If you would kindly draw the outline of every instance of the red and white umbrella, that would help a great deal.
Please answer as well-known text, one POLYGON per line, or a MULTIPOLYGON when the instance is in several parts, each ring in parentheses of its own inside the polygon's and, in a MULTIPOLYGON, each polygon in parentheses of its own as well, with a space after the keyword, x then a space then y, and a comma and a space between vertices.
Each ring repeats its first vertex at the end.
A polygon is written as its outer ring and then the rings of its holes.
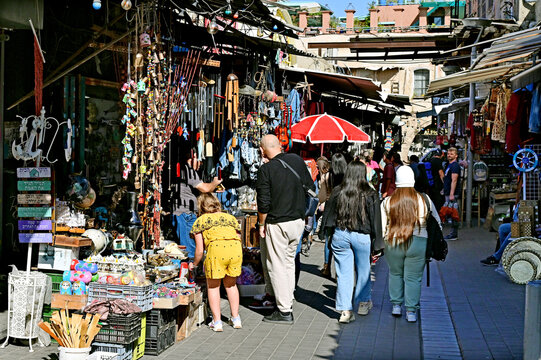
POLYGON ((345 141, 359 143, 366 143, 370 142, 370 136, 360 129, 351 123, 343 119, 325 113, 318 115, 314 115, 306 117, 296 124, 291 127, 291 132, 292 140, 296 142, 306 143, 308 141, 314 144, 335 143, 341 143, 345 141))

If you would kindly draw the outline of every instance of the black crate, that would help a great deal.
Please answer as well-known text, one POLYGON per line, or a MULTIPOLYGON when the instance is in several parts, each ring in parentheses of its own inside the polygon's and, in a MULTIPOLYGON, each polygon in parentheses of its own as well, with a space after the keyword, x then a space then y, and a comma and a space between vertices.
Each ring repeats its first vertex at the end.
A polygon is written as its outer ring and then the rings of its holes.
POLYGON ((177 309, 154 309, 149 311, 147 317, 147 327, 151 326, 156 326, 159 328, 169 325, 171 322, 176 321, 176 313, 177 309))
POLYGON ((110 314, 107 320, 102 323, 102 327, 96 337, 96 341, 101 342, 117 344, 129 344, 135 341, 140 336, 141 330, 141 313, 136 313, 134 314, 124 315, 110 314))
POLYGON ((176 324, 171 322, 157 338, 148 338, 148 333, 145 342, 145 355, 149 355, 156 356, 160 354, 175 343, 176 335, 176 324))

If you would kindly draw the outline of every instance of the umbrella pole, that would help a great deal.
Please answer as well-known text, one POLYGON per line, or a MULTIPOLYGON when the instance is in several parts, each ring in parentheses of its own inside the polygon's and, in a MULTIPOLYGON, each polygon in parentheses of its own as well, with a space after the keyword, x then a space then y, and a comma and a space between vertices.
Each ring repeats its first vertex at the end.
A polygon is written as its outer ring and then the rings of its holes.
POLYGON ((322 143, 321 146, 321 155, 319 156, 323 156, 324 148, 324 143, 322 143))

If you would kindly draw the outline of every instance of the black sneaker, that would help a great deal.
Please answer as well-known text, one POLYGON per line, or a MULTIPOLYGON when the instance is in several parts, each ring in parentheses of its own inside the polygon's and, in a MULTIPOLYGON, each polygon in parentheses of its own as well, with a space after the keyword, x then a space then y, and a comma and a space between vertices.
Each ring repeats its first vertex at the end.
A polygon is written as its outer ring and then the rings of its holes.
POLYGON ((263 318, 263 321, 271 323, 281 324, 292 325, 294 322, 294 320, 292 312, 286 313, 282 313, 281 311, 277 310, 270 315, 263 318))
POLYGON ((497 265, 499 264, 499 260, 498 260, 492 255, 488 257, 487 258, 480 261, 484 266, 492 266, 497 265))
POLYGON ((454 241, 458 240, 458 236, 456 235, 450 234, 446 236, 443 238, 447 241, 454 241))
POLYGON ((247 306, 251 309, 258 310, 271 310, 276 308, 275 298, 267 294, 260 300, 255 300, 249 305, 247 306))

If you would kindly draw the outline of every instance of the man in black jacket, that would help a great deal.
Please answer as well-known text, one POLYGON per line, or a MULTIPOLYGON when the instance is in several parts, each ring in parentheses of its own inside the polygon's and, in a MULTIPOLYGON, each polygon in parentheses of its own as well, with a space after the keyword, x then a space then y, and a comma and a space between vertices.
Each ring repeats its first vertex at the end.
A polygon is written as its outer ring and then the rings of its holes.
POLYGON ((263 158, 269 161, 258 170, 258 177, 256 186, 258 211, 259 231, 261 239, 261 253, 268 293, 275 296, 277 309, 271 316, 266 316, 263 320, 269 322, 287 324, 293 324, 292 306, 295 283, 295 257, 297 246, 304 229, 304 219, 306 199, 304 186, 315 191, 314 183, 302 158, 295 154, 282 154, 280 142, 275 135, 265 135, 262 140, 260 146, 263 158))

